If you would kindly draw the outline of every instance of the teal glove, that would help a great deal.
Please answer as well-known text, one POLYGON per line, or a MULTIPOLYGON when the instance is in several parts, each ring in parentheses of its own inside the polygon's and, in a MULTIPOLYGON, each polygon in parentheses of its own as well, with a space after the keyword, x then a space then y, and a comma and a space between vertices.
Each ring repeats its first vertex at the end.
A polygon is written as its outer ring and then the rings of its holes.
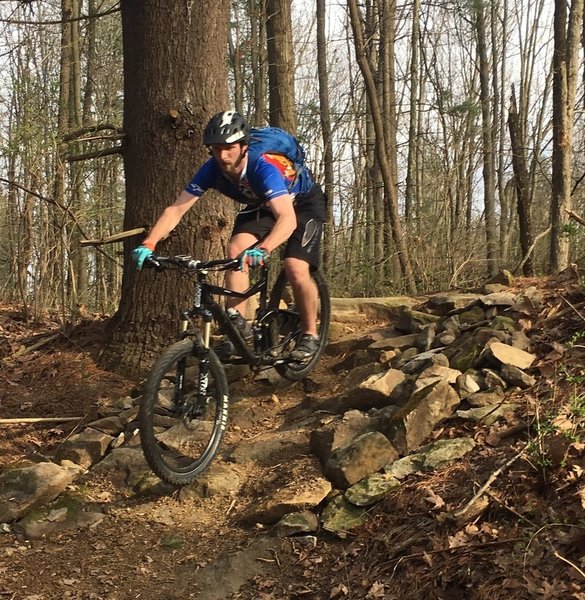
POLYGON ((241 254, 240 259, 240 270, 244 270, 246 266, 250 267, 254 267, 263 266, 268 262, 269 254, 265 249, 257 247, 259 248, 254 248, 248 249, 241 254))
POLYGON ((132 259, 136 262, 136 266, 138 271, 142 270, 145 260, 149 258, 153 255, 153 250, 143 245, 142 245, 132 250, 132 259))

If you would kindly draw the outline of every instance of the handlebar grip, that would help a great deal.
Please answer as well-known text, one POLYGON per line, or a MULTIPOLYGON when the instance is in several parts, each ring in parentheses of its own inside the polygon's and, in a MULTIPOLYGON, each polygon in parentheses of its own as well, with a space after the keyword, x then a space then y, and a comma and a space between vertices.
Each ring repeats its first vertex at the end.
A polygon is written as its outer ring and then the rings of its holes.
POLYGON ((152 256, 150 256, 145 259, 143 263, 143 268, 154 268, 158 270, 163 270, 162 264, 152 256))

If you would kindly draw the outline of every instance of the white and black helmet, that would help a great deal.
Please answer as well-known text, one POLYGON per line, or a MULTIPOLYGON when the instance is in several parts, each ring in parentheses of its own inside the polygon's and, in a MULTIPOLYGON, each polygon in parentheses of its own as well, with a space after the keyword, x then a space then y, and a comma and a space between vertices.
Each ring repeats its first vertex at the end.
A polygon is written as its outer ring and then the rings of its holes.
POLYGON ((203 137, 203 144, 208 146, 214 144, 230 144, 238 142, 247 143, 249 139, 249 127, 245 119, 238 112, 232 111, 224 111, 214 115, 209 121, 205 129, 203 137))

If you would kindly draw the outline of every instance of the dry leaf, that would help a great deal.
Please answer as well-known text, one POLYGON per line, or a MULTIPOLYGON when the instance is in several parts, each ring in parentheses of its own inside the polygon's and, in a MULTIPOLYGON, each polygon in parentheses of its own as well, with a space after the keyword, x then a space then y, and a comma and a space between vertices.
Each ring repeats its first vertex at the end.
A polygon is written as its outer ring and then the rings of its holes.
POLYGON ((428 495, 424 498, 430 503, 434 505, 430 510, 437 510, 441 508, 445 507, 445 501, 432 490, 427 488, 426 491, 428 495))
POLYGON ((330 594, 329 599, 337 598, 343 596, 347 596, 348 594, 348 589, 345 585, 341 584, 337 586, 333 587, 330 594))
POLYGON ((385 594, 385 585, 378 582, 374 582, 368 591, 366 598, 384 598, 385 594))

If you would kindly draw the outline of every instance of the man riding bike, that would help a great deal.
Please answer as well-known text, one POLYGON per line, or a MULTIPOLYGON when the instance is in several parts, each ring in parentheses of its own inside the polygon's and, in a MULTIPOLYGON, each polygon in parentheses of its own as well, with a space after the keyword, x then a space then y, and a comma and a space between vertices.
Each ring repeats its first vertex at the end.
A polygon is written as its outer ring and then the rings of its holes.
MULTIPOLYGON (((250 152, 250 129, 245 119, 237 112, 225 111, 212 116, 205 129, 202 141, 210 150, 212 156, 200 168, 174 203, 165 209, 141 245, 131 253, 140 271, 146 258, 153 254, 156 244, 174 229, 183 216, 208 189, 215 189, 244 205, 236 218, 228 248, 228 258, 241 257, 241 270, 226 272, 226 286, 241 293, 249 287, 248 267, 262 265, 277 247, 286 242, 284 257, 284 268, 292 288, 304 333, 290 356, 294 360, 301 362, 309 361, 318 348, 317 323, 318 294, 310 273, 319 266, 322 227, 327 215, 325 196, 307 167, 299 168, 283 155, 266 152, 256 155, 250 152), (259 242, 258 246, 249 248, 259 242)), ((251 330, 244 318, 246 302, 238 298, 227 298, 227 311, 245 338, 251 337, 251 330)), ((216 350, 221 359, 229 356, 233 350, 227 339, 216 350)))

